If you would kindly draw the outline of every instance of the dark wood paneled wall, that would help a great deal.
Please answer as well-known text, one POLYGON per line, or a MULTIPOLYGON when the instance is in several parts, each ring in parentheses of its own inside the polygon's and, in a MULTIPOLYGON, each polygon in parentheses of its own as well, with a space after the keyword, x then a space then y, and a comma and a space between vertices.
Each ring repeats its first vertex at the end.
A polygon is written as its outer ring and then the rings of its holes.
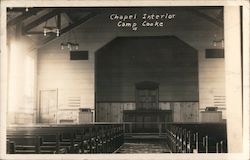
MULTIPOLYGON (((199 118, 198 107, 199 106, 198 102, 159 102, 159 106, 160 110, 170 111, 171 109, 173 123, 174 122, 198 122, 199 118)), ((133 110, 135 110, 135 102, 127 102, 122 103, 114 102, 100 102, 96 104, 96 121, 99 122, 123 122, 123 115, 124 111, 133 110)))
POLYGON ((158 36, 156 37, 118 37, 100 49, 96 53, 96 81, 97 101, 135 101, 135 83, 143 81, 154 81, 160 84, 159 87, 159 101, 199 101, 198 92, 198 54, 196 50, 175 36, 158 36))

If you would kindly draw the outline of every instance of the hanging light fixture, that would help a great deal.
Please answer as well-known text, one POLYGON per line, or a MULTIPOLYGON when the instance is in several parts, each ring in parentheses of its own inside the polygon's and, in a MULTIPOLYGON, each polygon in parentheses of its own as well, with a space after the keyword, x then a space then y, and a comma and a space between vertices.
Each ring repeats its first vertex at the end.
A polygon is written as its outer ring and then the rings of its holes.
POLYGON ((79 48, 79 44, 77 43, 68 42, 64 43, 61 43, 61 47, 62 51, 64 48, 68 48, 70 51, 73 50, 78 50, 79 48))
POLYGON ((224 48, 224 38, 221 38, 217 37, 217 34, 214 34, 214 41, 213 39, 212 44, 215 48, 216 47, 224 48))
POLYGON ((222 40, 213 40, 213 45, 214 47, 218 47, 218 46, 222 48, 224 48, 224 39, 220 39, 222 40))
POLYGON ((70 33, 69 31, 68 38, 67 42, 62 42, 61 44, 61 48, 62 50, 66 48, 70 50, 70 51, 74 50, 78 50, 79 48, 79 43, 77 43, 76 38, 76 37, 73 31, 71 31, 70 33), (72 33, 74 41, 75 42, 72 42, 71 37, 71 33, 72 33))
POLYGON ((24 6, 25 10, 25 12, 29 12, 31 8, 34 8, 30 5, 32 4, 25 4, 25 8, 24 6))
MULTIPOLYGON (((44 25, 43 29, 44 36, 47 36, 48 33, 55 33, 57 37, 60 35, 60 29, 56 26, 47 26, 47 21, 46 19, 45 26, 44 25)), ((57 18, 55 15, 55 22, 57 22, 57 18)))

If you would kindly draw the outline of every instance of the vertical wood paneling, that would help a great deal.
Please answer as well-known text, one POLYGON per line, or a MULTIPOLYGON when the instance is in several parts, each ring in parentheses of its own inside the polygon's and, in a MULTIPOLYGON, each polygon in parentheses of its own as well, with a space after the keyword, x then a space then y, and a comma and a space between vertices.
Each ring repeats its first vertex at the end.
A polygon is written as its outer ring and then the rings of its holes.
POLYGON ((199 119, 199 106, 197 102, 175 102, 170 104, 173 116, 173 121, 176 122, 197 122, 199 119))
MULTIPOLYGON (((173 122, 198 122, 199 116, 198 102, 160 102, 159 105, 160 105, 162 110, 172 110, 173 120, 173 122)), ((131 103, 121 102, 120 103, 114 102, 115 103, 99 102, 101 103, 97 103, 96 111, 97 121, 100 122, 123 122, 123 111, 126 110, 135 110, 135 107, 132 108, 131 106, 135 106, 135 103, 131 103)))
POLYGON ((159 104, 159 109, 164 110, 170 110, 170 103, 166 102, 162 102, 160 103, 159 104))

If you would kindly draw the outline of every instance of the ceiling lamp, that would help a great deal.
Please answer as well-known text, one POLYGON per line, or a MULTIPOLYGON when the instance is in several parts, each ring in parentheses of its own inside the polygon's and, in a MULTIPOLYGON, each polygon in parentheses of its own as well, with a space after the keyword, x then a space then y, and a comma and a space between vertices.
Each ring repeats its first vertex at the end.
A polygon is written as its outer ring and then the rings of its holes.
POLYGON ((32 5, 25 5, 25 12, 27 12, 32 8, 34 8, 30 6, 32 5))
POLYGON ((60 34, 60 30, 56 27, 51 27, 45 26, 44 29, 44 36, 47 36, 47 33, 56 33, 57 38, 60 34))
POLYGON ((73 50, 78 50, 79 48, 79 44, 77 43, 68 42, 64 43, 61 43, 61 47, 62 51, 64 48, 68 48, 70 51, 73 50))
POLYGON ((78 50, 79 48, 79 43, 77 43, 75 33, 74 35, 74 31, 70 31, 68 34, 68 35, 67 39, 68 38, 66 42, 62 42, 61 44, 61 48, 62 50, 66 48, 70 50, 70 51, 74 50, 78 50), (71 37, 72 36, 74 37, 71 37))
POLYGON ((219 47, 224 48, 224 39, 220 39, 222 40, 214 40, 213 43, 214 48, 215 47, 219 47))
MULTIPOLYGON (((55 33, 57 37, 60 35, 60 29, 56 26, 47 26, 47 20, 45 23, 45 27, 44 25, 43 30, 44 36, 47 36, 47 33, 55 33)), ((57 17, 55 17, 55 22, 57 22, 57 18, 56 20, 57 17)))

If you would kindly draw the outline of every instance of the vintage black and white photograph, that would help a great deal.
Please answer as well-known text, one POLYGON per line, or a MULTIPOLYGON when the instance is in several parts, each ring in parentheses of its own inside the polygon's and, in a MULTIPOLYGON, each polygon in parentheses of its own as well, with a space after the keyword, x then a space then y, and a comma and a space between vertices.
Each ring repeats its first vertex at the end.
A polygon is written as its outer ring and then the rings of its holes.
POLYGON ((24 5, 14 6, 6 4, 4 14, 6 18, 6 41, 1 41, 1 46, 5 46, 5 52, 1 52, 1 77, 3 93, 1 105, 5 107, 4 135, 4 153, 9 156, 18 155, 22 157, 30 155, 63 155, 67 156, 76 155, 83 158, 87 155, 127 155, 161 155, 166 158, 170 155, 227 155, 232 153, 239 154, 244 153, 244 137, 246 133, 244 127, 244 122, 246 108, 245 104, 250 99, 244 99, 245 91, 243 87, 249 83, 244 81, 244 65, 248 66, 249 60, 243 59, 246 55, 244 48, 246 43, 242 33, 245 28, 242 16, 246 15, 244 5, 168 5, 140 6, 136 5, 106 6, 55 6, 24 5))

